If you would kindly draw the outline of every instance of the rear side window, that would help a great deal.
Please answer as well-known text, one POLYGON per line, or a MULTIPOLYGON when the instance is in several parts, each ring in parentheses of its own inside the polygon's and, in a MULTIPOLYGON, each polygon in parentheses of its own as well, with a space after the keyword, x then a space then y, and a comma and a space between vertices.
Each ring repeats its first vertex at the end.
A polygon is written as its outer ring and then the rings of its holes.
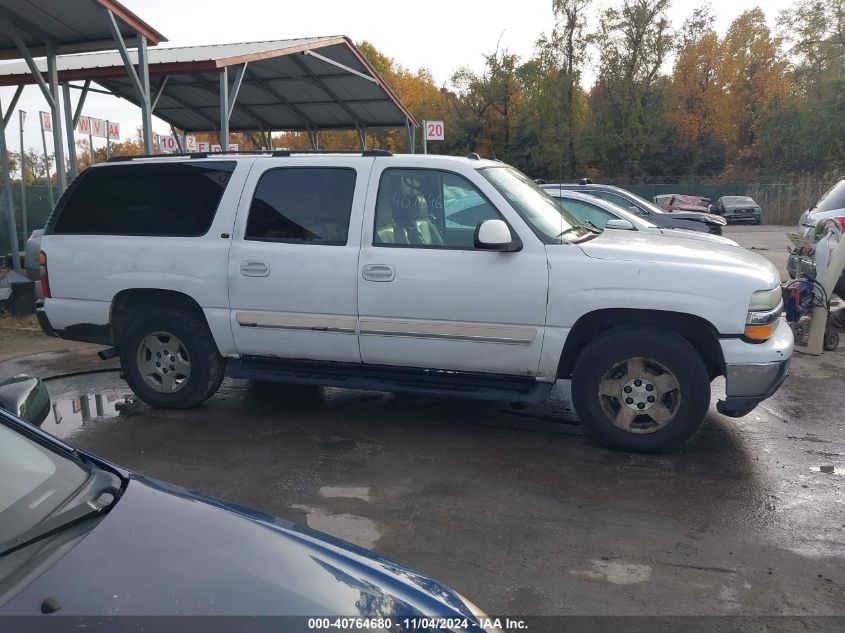
POLYGON ((52 232, 56 234, 158 235, 167 236, 200 236, 207 232, 235 166, 234 161, 222 162, 188 162, 121 165, 93 168, 83 173, 58 213, 52 232))
POLYGON ((349 168, 308 168, 290 167, 267 170, 260 178, 251 204, 245 235, 246 240, 315 243, 333 245, 346 245, 356 180, 356 170, 349 168))

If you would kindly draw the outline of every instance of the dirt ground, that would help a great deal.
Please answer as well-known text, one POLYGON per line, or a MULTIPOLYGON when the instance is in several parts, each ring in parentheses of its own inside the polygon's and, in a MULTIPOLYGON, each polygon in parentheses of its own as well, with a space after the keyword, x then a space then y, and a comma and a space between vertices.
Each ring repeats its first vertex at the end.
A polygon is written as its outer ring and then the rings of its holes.
MULTIPOLYGON (((142 473, 246 505, 346 538, 448 583, 491 613, 532 615, 721 616, 728 630, 845 631, 845 572, 845 346, 819 357, 795 354, 789 380, 777 394, 743 419, 728 419, 712 409, 700 433, 682 451, 657 457, 607 451, 587 439, 571 409, 567 382, 560 383, 548 402, 517 409, 506 405, 344 390, 294 387, 226 380, 219 393, 201 408, 185 412, 153 410, 137 402, 117 412, 130 393, 112 362, 98 361, 95 346, 68 343, 38 335, 31 319, 12 323, 0 319, 0 380, 21 371, 46 376, 55 407, 43 428, 87 449, 142 473), (727 617, 778 615, 777 626, 749 628, 727 617), (67 376, 88 368, 102 373, 67 376)), ((726 234, 784 267, 786 259, 786 227, 728 227, 726 234)), ((714 402, 722 387, 716 380, 714 402)))

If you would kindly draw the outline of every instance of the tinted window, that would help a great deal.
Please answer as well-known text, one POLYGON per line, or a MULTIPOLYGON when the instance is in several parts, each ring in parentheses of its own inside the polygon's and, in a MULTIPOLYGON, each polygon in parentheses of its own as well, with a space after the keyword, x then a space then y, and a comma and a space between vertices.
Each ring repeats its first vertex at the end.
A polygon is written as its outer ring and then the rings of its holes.
POLYGON ((838 181, 829 191, 824 194, 817 204, 814 210, 825 212, 845 208, 845 179, 838 181))
POLYGON ((73 185, 63 205, 59 205, 52 233, 81 234, 195 236, 207 233, 236 163, 230 162, 189 162, 119 165, 92 168, 85 171, 73 185))
POLYGON ((244 239, 253 240, 295 242, 309 242, 336 245, 346 245, 356 179, 356 170, 348 168, 290 168, 270 169, 260 178, 251 205, 244 239))
POLYGON ((444 247, 472 249, 476 226, 487 219, 502 219, 499 213, 475 186, 463 177, 453 173, 434 170, 412 169, 388 169, 382 174, 376 205, 374 245, 400 245, 414 247, 444 247))

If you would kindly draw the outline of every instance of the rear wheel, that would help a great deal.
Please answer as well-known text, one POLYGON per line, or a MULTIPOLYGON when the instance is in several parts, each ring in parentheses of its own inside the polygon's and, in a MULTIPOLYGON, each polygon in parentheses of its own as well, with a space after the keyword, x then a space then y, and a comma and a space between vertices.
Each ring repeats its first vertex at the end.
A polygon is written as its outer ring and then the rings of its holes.
POLYGON ((190 311, 172 310, 136 317, 130 324, 120 342, 121 363, 126 381, 138 397, 152 407, 182 409, 194 407, 213 395, 221 384, 226 363, 219 354, 215 343, 202 317, 190 311))
POLYGON ((708 410, 710 402, 709 376, 700 355, 688 342, 677 334, 640 327, 625 327, 612 329, 598 337, 582 351, 573 370, 572 387, 573 404, 582 423, 593 438, 610 447, 639 452, 656 452, 676 448, 693 436, 701 425, 708 410))

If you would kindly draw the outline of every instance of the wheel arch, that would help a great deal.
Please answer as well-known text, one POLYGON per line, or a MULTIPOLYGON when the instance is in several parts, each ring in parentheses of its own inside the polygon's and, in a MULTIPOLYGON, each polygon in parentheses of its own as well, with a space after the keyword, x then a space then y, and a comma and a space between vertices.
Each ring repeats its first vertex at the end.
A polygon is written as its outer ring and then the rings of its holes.
POLYGON ((717 376, 724 374, 724 361, 717 330, 710 322, 699 316, 679 312, 622 308, 617 308, 596 310, 583 315, 574 324, 566 338, 557 371, 557 378, 571 378, 573 369, 579 356, 588 343, 597 336, 616 327, 631 326, 647 327, 674 332, 689 342, 701 356, 711 380, 717 376))
POLYGON ((136 288, 119 291, 114 297, 111 304, 109 323, 112 339, 118 346, 123 334, 134 316, 140 312, 148 312, 152 305, 154 310, 183 310, 188 311, 202 318, 208 329, 209 325, 202 309, 197 301, 187 294, 178 291, 152 288, 136 288))

